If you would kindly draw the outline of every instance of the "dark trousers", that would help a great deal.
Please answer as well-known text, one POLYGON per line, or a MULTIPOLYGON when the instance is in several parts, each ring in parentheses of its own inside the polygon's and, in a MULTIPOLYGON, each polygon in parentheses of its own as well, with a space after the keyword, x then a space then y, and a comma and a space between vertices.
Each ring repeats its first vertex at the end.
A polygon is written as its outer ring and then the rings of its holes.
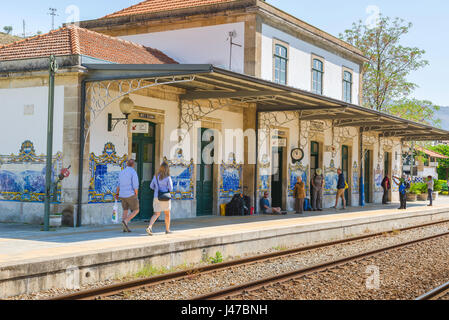
POLYGON ((400 209, 406 209, 406 194, 404 194, 400 193, 400 209))
POLYGON ((383 204, 387 204, 388 202, 388 189, 384 188, 383 191, 382 205, 383 204))
POLYGON ((432 196, 433 190, 429 189, 428 190, 428 200, 430 201, 430 205, 434 204, 433 203, 433 199, 432 196))
POLYGON ((301 214, 303 213, 304 203, 304 198, 296 198, 295 201, 295 207, 296 213, 301 213, 301 214))

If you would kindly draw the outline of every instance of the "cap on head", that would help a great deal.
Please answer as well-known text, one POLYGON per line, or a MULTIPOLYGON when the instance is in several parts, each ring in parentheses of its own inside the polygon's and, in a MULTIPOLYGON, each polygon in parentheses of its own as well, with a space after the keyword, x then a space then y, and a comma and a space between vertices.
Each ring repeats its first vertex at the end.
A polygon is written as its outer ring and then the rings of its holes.
POLYGON ((317 174, 320 175, 322 174, 322 170, 319 168, 317 168, 316 171, 317 174))

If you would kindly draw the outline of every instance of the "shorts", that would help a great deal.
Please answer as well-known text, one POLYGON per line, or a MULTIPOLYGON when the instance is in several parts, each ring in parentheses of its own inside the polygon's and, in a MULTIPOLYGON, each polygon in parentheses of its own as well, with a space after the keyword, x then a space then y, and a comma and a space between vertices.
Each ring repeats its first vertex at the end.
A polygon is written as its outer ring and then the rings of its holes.
POLYGON ((163 212, 170 211, 171 209, 171 200, 167 201, 159 201, 156 196, 153 201, 153 209, 155 213, 159 212, 163 212))
POLYGON ((120 198, 122 205, 123 210, 129 210, 134 211, 139 210, 139 201, 137 196, 131 196, 133 197, 125 198, 120 198))
POLYGON ((345 189, 338 189, 337 192, 337 198, 344 197, 345 191, 345 189))

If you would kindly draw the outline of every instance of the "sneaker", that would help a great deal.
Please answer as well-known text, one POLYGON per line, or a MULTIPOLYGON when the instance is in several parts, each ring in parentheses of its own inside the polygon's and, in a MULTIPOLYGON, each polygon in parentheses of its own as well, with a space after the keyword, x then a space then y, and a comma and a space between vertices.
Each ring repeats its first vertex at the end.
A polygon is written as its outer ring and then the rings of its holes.
POLYGON ((173 232, 171 231, 166 231, 166 234, 173 234, 173 232))
POLYGON ((152 228, 148 227, 146 230, 146 231, 149 236, 153 236, 152 228))

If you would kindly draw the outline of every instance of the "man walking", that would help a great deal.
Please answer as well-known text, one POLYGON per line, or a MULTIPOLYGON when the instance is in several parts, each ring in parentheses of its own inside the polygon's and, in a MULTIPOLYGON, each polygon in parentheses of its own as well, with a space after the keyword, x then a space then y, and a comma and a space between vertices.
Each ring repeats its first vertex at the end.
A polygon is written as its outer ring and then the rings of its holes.
POLYGON ((322 175, 322 171, 319 167, 318 169, 316 169, 315 173, 312 179, 313 195, 312 207, 313 211, 322 211, 322 196, 324 184, 324 176, 322 175))
POLYGON ((133 167, 134 167, 135 161, 131 158, 127 163, 127 167, 119 173, 119 182, 117 187, 117 191, 116 198, 121 200, 123 209, 123 218, 122 220, 123 232, 131 232, 127 224, 139 213, 139 204, 138 195, 139 183, 137 174, 133 167), (128 212, 130 209, 132 213, 128 217, 128 212))
POLYGON ((433 206, 433 200, 432 195, 434 187, 434 181, 432 176, 428 176, 427 181, 428 194, 428 198, 430 202, 431 203, 427 206, 433 206))
POLYGON ((338 176, 337 187, 337 193, 335 205, 335 206, 332 208, 337 209, 338 205, 338 202, 339 198, 342 198, 343 206, 343 210, 346 209, 346 201, 345 197, 346 183, 344 176, 344 175, 341 169, 338 169, 337 172, 338 176))

